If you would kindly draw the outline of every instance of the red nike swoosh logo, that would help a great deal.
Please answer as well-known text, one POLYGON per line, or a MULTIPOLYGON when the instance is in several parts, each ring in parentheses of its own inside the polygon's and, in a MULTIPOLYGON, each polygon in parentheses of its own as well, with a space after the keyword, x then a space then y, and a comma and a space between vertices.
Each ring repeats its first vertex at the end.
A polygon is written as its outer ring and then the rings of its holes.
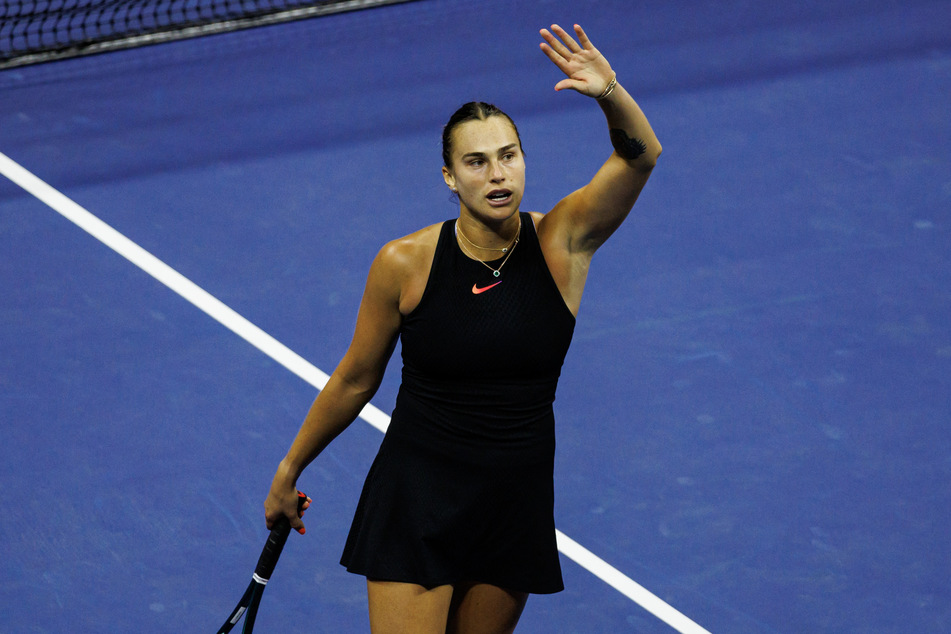
POLYGON ((477 295, 483 293, 496 286, 502 283, 499 281, 488 286, 481 288, 478 287, 475 283, 472 288, 472 293, 477 295))

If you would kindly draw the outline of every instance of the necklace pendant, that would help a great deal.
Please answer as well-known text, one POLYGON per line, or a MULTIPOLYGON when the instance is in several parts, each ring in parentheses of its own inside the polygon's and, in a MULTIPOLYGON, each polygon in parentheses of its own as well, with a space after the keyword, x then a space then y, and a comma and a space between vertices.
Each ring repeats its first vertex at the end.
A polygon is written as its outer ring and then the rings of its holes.
POLYGON ((494 270, 493 272, 493 276, 497 278, 500 276, 500 271, 498 270, 494 270))

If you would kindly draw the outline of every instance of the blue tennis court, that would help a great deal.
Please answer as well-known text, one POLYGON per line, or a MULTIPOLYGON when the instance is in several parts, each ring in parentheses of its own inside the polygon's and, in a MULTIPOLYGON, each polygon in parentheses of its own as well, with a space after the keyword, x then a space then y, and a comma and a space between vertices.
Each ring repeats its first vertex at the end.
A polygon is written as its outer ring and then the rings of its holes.
MULTIPOLYGON (((596 257, 557 397, 556 523, 565 536, 614 570, 606 580, 593 573, 590 559, 564 555, 565 592, 530 598, 518 632, 935 633, 951 631, 951 430, 951 8, 946 1, 701 2, 422 0, 0 72, 0 503, 2 507, 0 632, 202 632, 217 629, 247 583, 266 534, 262 506, 272 475, 314 397, 321 372, 329 373, 347 348, 370 261, 384 242, 459 213, 440 176, 440 128, 456 107, 472 98, 496 103, 518 123, 529 166, 524 210, 545 210, 588 180, 612 150, 599 109, 575 93, 554 93, 558 73, 538 49, 540 27, 580 22, 643 108, 665 150, 632 215, 596 257), (97 237, 63 214, 79 208, 118 231, 97 237), (21 186, 22 170, 49 187, 43 200, 21 186), (659 604, 698 626, 669 624, 657 614, 659 604), (658 601, 632 599, 632 583, 658 601)), ((337 565, 362 484, 383 434, 359 419, 307 471, 299 484, 314 500, 304 537, 292 534, 263 602, 256 626, 260 632, 367 632, 365 581, 337 565)), ((392 409, 400 378, 398 353, 373 403, 383 417, 392 409)))

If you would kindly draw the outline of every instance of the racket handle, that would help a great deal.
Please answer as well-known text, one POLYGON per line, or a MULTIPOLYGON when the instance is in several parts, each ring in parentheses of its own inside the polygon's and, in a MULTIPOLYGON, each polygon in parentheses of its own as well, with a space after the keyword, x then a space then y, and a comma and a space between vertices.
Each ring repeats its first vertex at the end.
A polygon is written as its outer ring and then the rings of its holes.
MULTIPOLYGON (((286 517, 281 517, 271 530, 264 548, 256 565, 254 576, 266 583, 272 574, 291 530, 290 524, 286 517)), ((298 514, 303 513, 303 507, 307 499, 305 494, 298 490, 298 514)))

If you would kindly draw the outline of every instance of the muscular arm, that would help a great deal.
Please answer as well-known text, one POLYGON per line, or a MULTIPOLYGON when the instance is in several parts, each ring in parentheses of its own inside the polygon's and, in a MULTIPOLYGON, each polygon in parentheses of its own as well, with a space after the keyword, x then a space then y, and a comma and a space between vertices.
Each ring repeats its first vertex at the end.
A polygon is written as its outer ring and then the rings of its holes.
POLYGON ((597 100, 607 121, 607 132, 613 151, 588 184, 564 198, 546 215, 537 217, 538 234, 550 269, 569 308, 577 313, 592 256, 620 225, 631 210, 648 179, 661 153, 661 145, 640 107, 620 83, 611 84, 616 75, 605 58, 593 45, 579 25, 575 27, 576 41, 560 27, 553 25, 552 32, 543 29, 541 49, 567 77, 556 84, 556 90, 570 89, 597 100))
POLYGON ((289 450, 277 469, 265 506, 266 521, 269 527, 283 514, 295 529, 301 529, 303 525, 296 515, 296 481, 307 465, 338 435, 350 425, 377 390, 396 342, 401 321, 399 306, 405 264, 395 243, 390 243, 378 254, 371 267, 351 344, 323 390, 318 394, 289 450))
POLYGON ((553 211, 564 216, 567 246, 570 252, 591 255, 613 234, 630 212, 647 181, 661 153, 661 145, 640 108, 623 86, 618 83, 612 93, 598 102, 606 118, 613 152, 588 185, 566 197, 553 211))

